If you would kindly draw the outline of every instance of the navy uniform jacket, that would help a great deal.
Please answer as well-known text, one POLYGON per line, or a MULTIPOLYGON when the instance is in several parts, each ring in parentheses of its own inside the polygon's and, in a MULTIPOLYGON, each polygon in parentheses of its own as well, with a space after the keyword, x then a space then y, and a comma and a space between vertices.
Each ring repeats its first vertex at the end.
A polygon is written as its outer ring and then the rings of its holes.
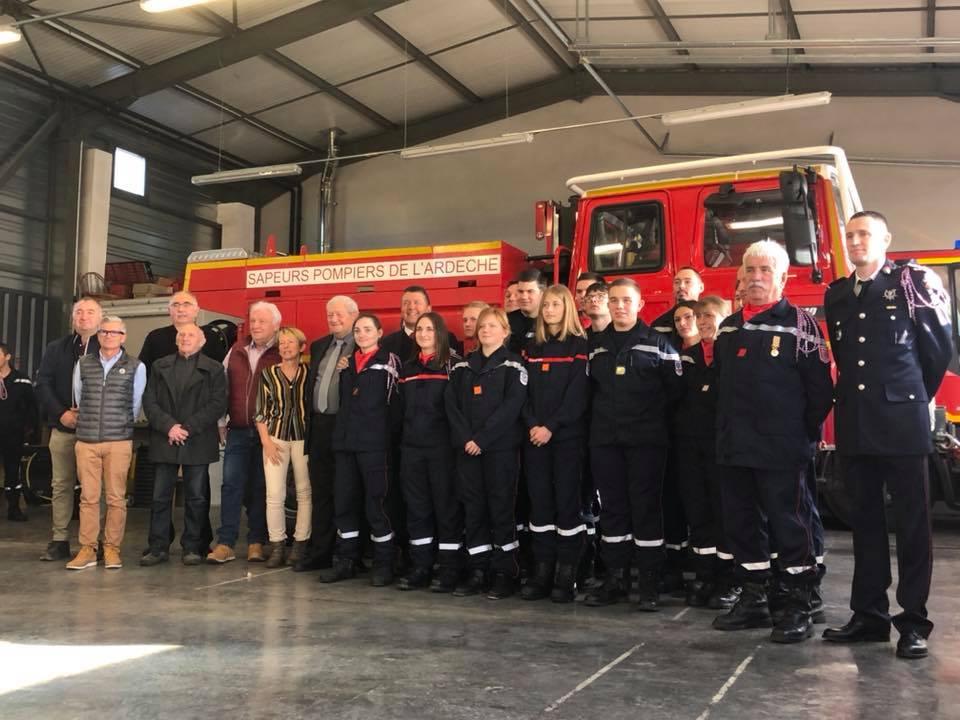
POLYGON ((472 439, 483 451, 519 448, 523 435, 520 415, 527 396, 528 375, 520 357, 501 347, 485 359, 481 348, 474 352, 465 360, 454 365, 445 395, 445 402, 451 430, 451 444, 462 453, 465 444, 472 439))
POLYGON ((901 455, 930 453, 933 449, 928 405, 940 384, 953 353, 949 303, 937 277, 930 278, 932 291, 925 286, 926 270, 916 265, 897 266, 889 260, 858 296, 854 294, 855 276, 839 279, 829 286, 824 301, 831 346, 838 370, 835 421, 837 452, 847 455, 901 455))
POLYGON ((519 355, 526 349, 527 345, 533 342, 536 322, 536 317, 527 317, 519 308, 508 313, 508 321, 510 326, 511 334, 508 340, 507 346, 510 351, 519 355))
POLYGON ((589 387, 587 372, 588 345, 584 337, 570 335, 562 342, 554 337, 549 339, 542 345, 528 344, 524 357, 529 377, 528 399, 523 412, 524 422, 528 429, 537 426, 546 426, 552 433, 551 442, 581 437, 585 434, 589 387))
POLYGON ((664 335, 671 344, 675 347, 682 347, 682 340, 676 330, 676 325, 674 319, 674 315, 678 306, 679 305, 675 305, 655 319, 651 324, 651 329, 664 335))
POLYGON ((717 413, 717 463, 722 465, 772 469, 801 467, 810 460, 814 442, 819 440, 821 426, 832 406, 833 392, 828 355, 822 335, 814 317, 781 298, 774 306, 744 322, 742 309, 726 318, 719 329, 714 351, 714 362, 717 367, 719 390, 717 413))
POLYGON ((354 353, 350 355, 348 365, 341 373, 339 381, 340 406, 337 412, 331 447, 336 451, 369 452, 383 451, 389 448, 393 423, 396 419, 396 406, 391 414, 391 404, 394 399, 400 364, 398 358, 382 346, 367 363, 361 372, 357 373, 354 353))
POLYGON ((590 340, 589 364, 592 392, 590 446, 621 445, 667 445, 669 438, 668 425, 670 408, 682 394, 683 386, 681 362, 677 352, 664 336, 638 320, 637 324, 629 333, 620 351, 616 350, 612 323, 602 332, 594 335, 590 340))
POLYGON ((708 366, 704 358, 702 342, 679 351, 683 366, 684 394, 673 410, 673 432, 675 436, 710 444, 711 453, 715 444, 715 434, 716 412, 718 392, 716 362, 708 366))
POLYGON ((452 365, 459 360, 458 356, 452 355, 445 364, 439 367, 423 364, 418 357, 405 363, 402 368, 399 380, 399 399, 403 417, 402 432, 402 446, 421 448, 436 448, 441 446, 449 452, 450 438, 449 422, 447 420, 444 397, 452 365))
MULTIPOLYGON (((415 345, 415 340, 412 334, 408 334, 402 325, 399 330, 384 337, 381 342, 382 347, 398 356, 402 364, 408 362, 419 349, 415 345)), ((458 355, 462 353, 462 344, 453 332, 448 331, 448 344, 450 349, 458 355)))

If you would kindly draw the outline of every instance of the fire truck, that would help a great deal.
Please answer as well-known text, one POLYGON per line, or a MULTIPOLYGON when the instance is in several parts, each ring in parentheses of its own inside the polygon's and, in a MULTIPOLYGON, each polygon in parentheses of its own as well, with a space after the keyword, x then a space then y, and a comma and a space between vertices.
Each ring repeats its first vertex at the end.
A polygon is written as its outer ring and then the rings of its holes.
MULTIPOLYGON (((786 247, 791 263, 786 294, 821 320, 824 290, 831 281, 850 273, 844 248, 844 219, 863 207, 844 151, 832 145, 702 159, 578 176, 566 181, 573 195, 568 203, 545 201, 536 203, 535 233, 543 246, 540 254, 529 255, 501 241, 283 257, 248 257, 246 252, 226 249, 191 255, 184 285, 198 296, 202 307, 242 318, 249 303, 265 298, 279 306, 285 321, 298 326, 311 338, 326 334, 325 302, 335 294, 351 295, 363 309, 379 313, 386 329, 399 327, 400 296, 404 287, 417 283, 429 291, 434 311, 440 312, 458 335, 461 331, 460 310, 471 299, 500 305, 506 283, 524 266, 535 265, 572 288, 581 271, 595 271, 609 280, 626 275, 638 281, 644 293, 643 319, 649 321, 673 306, 672 279, 677 270, 688 265, 700 270, 707 293, 732 297, 737 268, 748 245, 760 239, 773 239, 786 247)), ((960 418, 960 371, 955 360, 936 398, 938 454, 932 460, 932 497, 960 511, 960 448, 953 427, 960 418)), ((850 519, 850 502, 833 460, 832 427, 828 422, 817 465, 822 496, 828 508, 841 522, 850 519)), ((956 299, 960 251, 892 253, 895 258, 913 258, 938 272, 952 296, 956 299)))

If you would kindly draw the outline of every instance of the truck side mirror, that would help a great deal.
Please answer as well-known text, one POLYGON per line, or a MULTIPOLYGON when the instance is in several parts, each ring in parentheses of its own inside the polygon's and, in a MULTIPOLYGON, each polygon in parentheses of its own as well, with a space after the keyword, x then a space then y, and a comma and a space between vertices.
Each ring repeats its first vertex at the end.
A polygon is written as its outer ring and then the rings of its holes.
POLYGON ((814 220, 808 196, 808 185, 804 173, 795 168, 794 170, 781 172, 779 178, 780 189, 783 202, 782 212, 784 237, 791 264, 800 265, 814 265, 817 255, 817 240, 814 220))

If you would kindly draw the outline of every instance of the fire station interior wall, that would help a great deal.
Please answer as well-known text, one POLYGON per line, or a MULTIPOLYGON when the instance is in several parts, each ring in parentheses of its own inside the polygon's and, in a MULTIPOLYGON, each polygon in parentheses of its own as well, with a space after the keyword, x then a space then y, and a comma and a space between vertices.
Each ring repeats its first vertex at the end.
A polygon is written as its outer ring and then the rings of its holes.
POLYGON ((267 245, 267 240, 270 235, 275 235, 277 239, 276 249, 286 253, 289 247, 290 227, 290 213, 291 193, 284 193, 269 203, 263 206, 260 211, 260 224, 258 249, 264 250, 267 245))
MULTIPOLYGON (((410 160, 390 156, 341 167, 337 181, 334 244, 337 249, 371 248, 500 239, 532 252, 539 249, 533 235, 533 210, 536 199, 566 200, 570 194, 564 182, 575 175, 691 159, 688 154, 732 154, 832 143, 843 147, 851 158, 871 158, 874 163, 854 162, 852 167, 865 207, 877 209, 889 216, 896 249, 950 248, 960 236, 960 179, 959 104, 935 98, 834 98, 830 106, 681 126, 672 131, 664 154, 658 154, 630 122, 539 135, 533 143, 410 160), (922 161, 957 160, 953 167, 924 167, 922 161), (879 161, 906 161, 893 166, 879 161)), ((621 117, 622 113, 609 98, 595 97, 580 103, 569 101, 438 140, 434 144, 494 137, 503 133, 621 117)), ((625 102, 635 114, 655 113, 738 100, 730 97, 625 97, 625 102)), ((659 142, 666 128, 656 119, 644 124, 659 142)), ((317 202, 308 191, 304 193, 304 206, 317 202)))

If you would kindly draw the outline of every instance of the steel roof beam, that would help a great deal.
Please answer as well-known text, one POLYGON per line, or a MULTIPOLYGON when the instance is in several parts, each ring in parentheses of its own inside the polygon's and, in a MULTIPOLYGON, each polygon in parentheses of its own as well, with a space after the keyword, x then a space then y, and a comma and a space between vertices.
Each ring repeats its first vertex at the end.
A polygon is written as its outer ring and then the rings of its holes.
POLYGON ((0 188, 4 187, 9 180, 16 174, 33 152, 57 130, 63 118, 61 111, 56 110, 21 144, 17 148, 15 152, 0 164, 0 188))
MULTIPOLYGON (((936 0, 927 0, 926 6, 925 25, 925 33, 927 37, 935 37, 936 21, 936 15, 937 5, 936 0)), ((935 53, 935 48, 929 46, 926 50, 927 53, 935 53)))
POLYGON ((571 73, 579 64, 579 60, 575 55, 566 51, 560 52, 555 49, 546 38, 533 27, 533 23, 509 0, 491 0, 492 4, 509 18, 538 48, 545 57, 560 70, 565 73, 571 73))

